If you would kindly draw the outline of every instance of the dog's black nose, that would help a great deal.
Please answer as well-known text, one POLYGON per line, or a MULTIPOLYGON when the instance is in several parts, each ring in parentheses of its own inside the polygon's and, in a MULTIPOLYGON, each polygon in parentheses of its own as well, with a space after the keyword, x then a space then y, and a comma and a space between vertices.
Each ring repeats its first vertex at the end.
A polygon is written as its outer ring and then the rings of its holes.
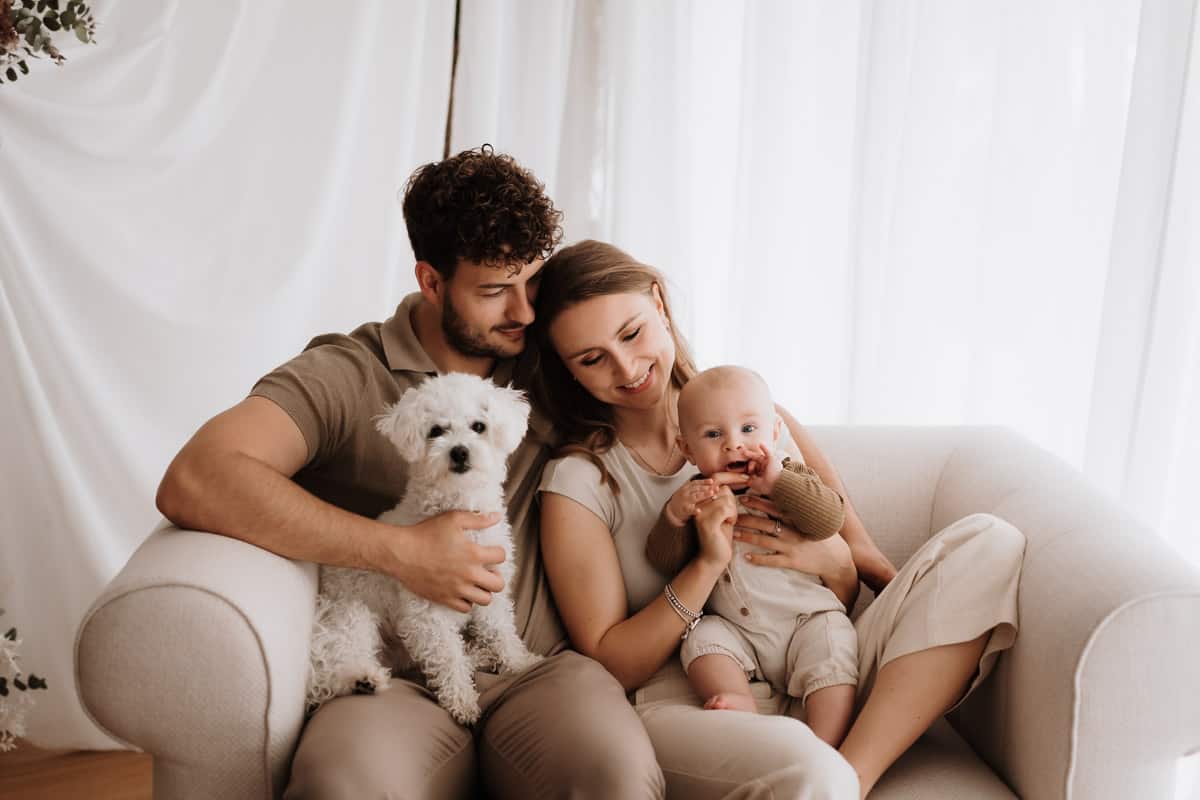
POLYGON ((467 447, 460 445, 456 445, 448 452, 453 463, 457 465, 461 465, 466 464, 469 459, 469 451, 467 447))

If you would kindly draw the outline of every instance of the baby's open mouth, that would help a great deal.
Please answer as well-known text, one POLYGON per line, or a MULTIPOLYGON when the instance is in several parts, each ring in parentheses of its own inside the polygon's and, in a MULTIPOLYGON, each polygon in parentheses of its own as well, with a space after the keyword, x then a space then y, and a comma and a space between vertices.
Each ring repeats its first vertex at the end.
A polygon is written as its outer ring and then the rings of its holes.
POLYGON ((735 472, 744 473, 747 471, 749 462, 748 460, 736 460, 728 463, 725 468, 725 471, 730 472, 735 472))

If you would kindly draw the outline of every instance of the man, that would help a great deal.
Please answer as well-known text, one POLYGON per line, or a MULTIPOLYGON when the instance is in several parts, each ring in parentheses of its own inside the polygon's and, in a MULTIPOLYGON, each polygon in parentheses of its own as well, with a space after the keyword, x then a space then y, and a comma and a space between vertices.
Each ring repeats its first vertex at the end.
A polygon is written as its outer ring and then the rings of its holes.
MULTIPOLYGON (((451 511, 410 527, 384 525, 373 518, 396 503, 406 487, 406 466, 371 421, 409 387, 438 372, 463 371, 507 383, 533 317, 532 303, 542 262, 561 238, 560 216, 532 173, 486 146, 417 169, 405 190, 404 213, 415 258, 419 292, 407 296, 389 320, 314 339, 302 353, 261 379, 245 400, 206 423, 182 449, 165 474, 156 499, 161 512, 179 526, 226 534, 290 558, 374 570, 393 576, 417 594, 461 611, 488 602, 504 583, 490 568, 504 558, 501 549, 475 545, 464 532, 493 525, 496 517, 451 511)), ((483 716, 473 731, 460 727, 433 700, 399 643, 393 644, 394 685, 380 694, 339 698, 320 707, 301 735, 286 797, 467 797, 476 792, 475 779, 494 797, 558 796, 631 798, 663 795, 664 783, 648 738, 617 681, 595 662, 567 650, 540 566, 533 500, 547 453, 547 431, 535 414, 525 441, 510 460, 506 495, 518 566, 512 589, 518 627, 531 650, 551 656, 518 677, 477 674, 483 716)))

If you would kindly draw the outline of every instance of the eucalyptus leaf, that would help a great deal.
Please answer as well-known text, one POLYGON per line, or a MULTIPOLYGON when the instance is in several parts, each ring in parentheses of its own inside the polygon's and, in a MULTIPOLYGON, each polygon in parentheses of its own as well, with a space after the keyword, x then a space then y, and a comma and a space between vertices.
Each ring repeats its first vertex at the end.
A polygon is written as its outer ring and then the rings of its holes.
POLYGON ((17 73, 14 69, 10 67, 5 71, 5 75, 8 77, 11 82, 17 80, 17 73))
POLYGON ((51 31, 57 31, 61 29, 61 26, 58 17, 49 12, 43 19, 44 26, 51 31))
POLYGON ((62 25, 67 28, 73 28, 76 22, 76 17, 73 11, 72 12, 69 8, 58 17, 62 25))
POLYGON ((26 61, 22 60, 18 62, 18 66, 23 74, 29 74, 29 69, 27 65, 26 61))
POLYGON ((82 22, 78 22, 73 29, 77 38, 83 43, 89 43, 90 39, 86 25, 82 22))

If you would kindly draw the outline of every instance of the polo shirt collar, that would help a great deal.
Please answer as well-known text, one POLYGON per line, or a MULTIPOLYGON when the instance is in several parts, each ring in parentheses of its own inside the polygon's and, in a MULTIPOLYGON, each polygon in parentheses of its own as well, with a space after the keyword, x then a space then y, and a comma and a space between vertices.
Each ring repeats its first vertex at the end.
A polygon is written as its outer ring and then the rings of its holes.
MULTIPOLYGON (((382 323, 380 335, 385 357, 390 370, 424 373, 432 375, 439 371, 419 342, 412 324, 412 313, 423 298, 420 292, 413 292, 402 300, 393 316, 382 323)), ((496 363, 491 377, 498 385, 507 385, 513 378, 515 359, 503 359, 496 363)))
POLYGON ((411 317, 413 311, 423 298, 420 292, 413 292, 402 300, 393 316, 382 323, 380 333, 383 350, 389 370, 436 374, 437 368, 421 345, 413 328, 411 317))

